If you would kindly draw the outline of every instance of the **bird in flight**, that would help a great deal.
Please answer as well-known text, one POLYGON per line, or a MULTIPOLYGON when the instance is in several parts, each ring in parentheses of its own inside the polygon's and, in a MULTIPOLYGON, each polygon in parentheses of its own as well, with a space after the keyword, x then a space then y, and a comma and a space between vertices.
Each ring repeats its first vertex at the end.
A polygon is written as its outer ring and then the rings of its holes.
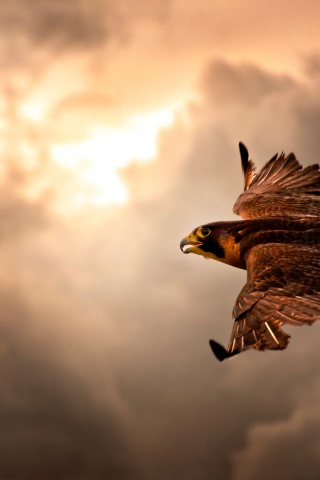
POLYGON ((221 361, 249 349, 266 350, 282 350, 288 346, 290 336, 281 329, 284 324, 299 326, 306 324, 311 325, 315 320, 320 319, 320 172, 317 164, 303 168, 291 152, 287 157, 283 154, 273 156, 258 173, 244 145, 240 142, 239 146, 244 179, 244 191, 236 201, 233 211, 244 220, 210 223, 197 227, 181 241, 180 246, 183 253, 193 253, 247 270, 247 281, 236 300, 233 312, 234 323, 229 344, 227 348, 210 339, 210 346, 217 359, 221 361))

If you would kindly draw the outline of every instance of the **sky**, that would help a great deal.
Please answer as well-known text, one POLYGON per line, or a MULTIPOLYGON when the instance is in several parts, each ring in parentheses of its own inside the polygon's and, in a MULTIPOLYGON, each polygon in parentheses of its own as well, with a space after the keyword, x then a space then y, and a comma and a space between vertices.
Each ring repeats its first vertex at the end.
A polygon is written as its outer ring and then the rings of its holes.
POLYGON ((303 165, 319 162, 320 134, 320 6, 310 0, 274 2, 251 1, 123 0, 116 2, 101 0, 14 0, 0 3, 0 149, 1 153, 0 172, 0 479, 21 480, 255 480, 316 480, 320 472, 320 387, 318 379, 320 322, 309 328, 285 328, 293 336, 286 352, 248 352, 219 364, 208 347, 210 337, 226 345, 231 333, 233 304, 246 279, 246 272, 193 255, 183 256, 179 249, 180 240, 198 225, 213 221, 236 219, 231 210, 243 186, 237 142, 243 141, 259 168, 277 152, 294 152, 303 165))

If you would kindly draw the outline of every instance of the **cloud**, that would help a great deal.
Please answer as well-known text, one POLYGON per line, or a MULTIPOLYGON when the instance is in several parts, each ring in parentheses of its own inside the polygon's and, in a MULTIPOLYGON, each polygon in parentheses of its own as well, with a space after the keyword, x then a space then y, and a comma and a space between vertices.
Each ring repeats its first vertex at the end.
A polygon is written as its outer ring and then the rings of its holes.
POLYGON ((69 49, 88 49, 98 46, 112 38, 120 38, 126 36, 132 20, 136 22, 136 17, 158 20, 165 17, 169 3, 150 0, 144 3, 144 9, 141 8, 139 2, 130 2, 126 1, 119 5, 109 1, 97 0, 77 0, 71 3, 66 0, 59 0, 55 3, 51 0, 33 0, 32 6, 28 0, 15 0, 7 4, 2 4, 0 8, 1 16, 0 24, 2 32, 10 37, 23 38, 29 42, 30 48, 47 48, 60 53, 69 49))
POLYGON ((292 88, 295 84, 294 80, 288 75, 276 75, 261 68, 251 63, 240 64, 236 70, 229 62, 222 60, 217 60, 210 63, 207 67, 202 78, 201 84, 206 100, 210 99, 210 103, 217 106, 232 107, 239 104, 256 108, 263 104, 264 100, 269 97, 275 95, 280 95, 287 90, 292 88))
MULTIPOLYGON (((293 473, 288 451, 310 465, 309 478, 319 471, 316 454, 309 448, 301 449, 290 433, 295 433, 309 445, 318 438, 311 420, 319 413, 317 404, 309 411, 310 399, 303 394, 310 389, 315 393, 318 374, 317 326, 291 329, 292 337, 289 349, 284 352, 250 352, 222 364, 215 361, 207 345, 210 336, 227 344, 232 326, 231 313, 234 300, 245 279, 245 272, 190 256, 183 256, 179 250, 179 241, 191 228, 204 222, 233 218, 232 207, 243 185, 237 143, 245 140, 258 167, 280 149, 296 151, 300 160, 306 163, 317 154, 313 151, 319 120, 316 101, 313 111, 307 107, 318 94, 318 83, 311 79, 313 90, 305 82, 276 74, 254 65, 210 61, 199 83, 200 98, 188 105, 188 122, 183 116, 159 135, 159 154, 150 164, 132 164, 121 172, 130 191, 131 201, 126 205, 86 212, 80 217, 59 217, 52 209, 52 198, 61 200, 67 211, 68 205, 64 192, 75 187, 53 164, 38 152, 36 166, 26 174, 21 150, 15 165, 23 180, 13 181, 9 174, 3 177, 1 222, 4 226, 0 252, 1 322, 0 340, 1 396, 0 473, 11 478, 54 478, 84 480, 106 478, 149 478, 167 480, 178 478, 206 480, 214 475, 222 480, 243 478, 246 459, 253 459, 252 478, 272 450, 272 435, 276 434, 277 446, 284 440, 286 447, 278 465, 293 473), (50 186, 50 197, 41 188, 35 200, 25 193, 34 182, 50 186)), ((83 98, 77 95, 63 106, 62 111, 77 111, 83 98)), ((89 95, 90 110, 95 98, 89 95)))
POLYGON ((234 456, 234 474, 231 480, 254 479, 263 474, 261 478, 288 479, 293 480, 302 478, 313 479, 320 468, 319 452, 320 448, 319 423, 319 410, 315 403, 319 395, 318 388, 313 388, 312 402, 306 402, 301 406, 297 406, 296 410, 287 418, 277 421, 264 424, 256 424, 248 431, 246 447, 234 456))
MULTIPOLYGON (((0 367, 2 378, 0 388, 2 399, 0 413, 2 427, 0 437, 0 473, 5 478, 50 478, 55 475, 61 478, 135 478, 135 464, 133 446, 125 419, 127 415, 125 403, 117 392, 110 370, 105 371, 104 364, 110 364, 111 358, 107 340, 102 344, 96 336, 100 317, 91 319, 89 310, 84 310, 79 304, 79 295, 83 280, 78 277, 71 257, 67 252, 72 247, 62 248, 63 243, 68 244, 62 225, 45 216, 46 222, 34 221, 43 218, 43 207, 33 205, 30 216, 28 202, 19 201, 12 208, 2 209, 1 214, 2 224, 6 225, 12 217, 10 228, 3 228, 0 254, 2 262, 1 280, 0 367), (94 332, 87 331, 89 323, 94 332)), ((81 278, 81 268, 78 272, 81 278)))
POLYGON ((60 341, 55 355, 60 358, 53 358, 52 341, 41 330, 40 321, 55 322, 54 316, 45 311, 45 318, 39 318, 35 323, 35 313, 15 291, 4 291, 2 286, 1 304, 2 308, 1 337, 1 372, 2 376, 1 389, 2 399, 0 413, 2 427, 0 437, 0 471, 3 478, 48 478, 55 476, 62 478, 91 478, 95 479, 110 478, 132 478, 135 467, 134 461, 126 435, 126 428, 117 410, 108 397, 103 402, 84 383, 79 370, 70 367, 64 359, 66 354, 60 341))
POLYGON ((86 51, 91 51, 107 41, 114 35, 118 35, 111 26, 116 23, 116 13, 111 5, 104 6, 100 0, 94 0, 90 3, 86 0, 77 0, 71 3, 64 0, 54 2, 50 0, 35 0, 31 3, 26 0, 13 0, 15 1, 0 6, 0 26, 5 47, 0 57, 3 72, 11 74, 10 82, 13 83, 12 74, 17 71, 20 75, 20 81, 15 82, 21 87, 24 77, 38 78, 58 55, 68 55, 71 51, 75 54, 86 51), (106 19, 110 17, 110 25, 106 19))

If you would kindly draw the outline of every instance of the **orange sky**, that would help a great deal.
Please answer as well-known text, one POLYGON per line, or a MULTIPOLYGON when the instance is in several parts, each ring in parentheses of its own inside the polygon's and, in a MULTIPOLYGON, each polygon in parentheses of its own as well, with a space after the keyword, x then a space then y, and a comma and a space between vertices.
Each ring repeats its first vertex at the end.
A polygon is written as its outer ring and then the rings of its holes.
POLYGON ((201 93, 199 86, 204 71, 211 60, 220 59, 238 63, 248 62, 273 72, 301 77, 307 61, 316 56, 319 36, 317 19, 320 8, 311 3, 309 9, 304 1, 273 3, 266 6, 261 2, 243 1, 214 2, 204 1, 199 3, 172 1, 161 2, 150 0, 143 3, 126 1, 111 6, 101 0, 79 0, 75 9, 62 0, 54 5, 48 0, 37 0, 31 10, 27 1, 19 0, 1 7, 3 34, 6 41, 2 56, 3 74, 2 85, 4 108, 10 115, 3 117, 3 148, 12 150, 12 143, 24 153, 23 164, 31 162, 32 152, 41 145, 41 152, 72 168, 78 199, 96 198, 98 203, 109 200, 125 198, 127 193, 113 174, 108 185, 100 180, 110 174, 110 154, 117 165, 117 153, 127 147, 127 152, 119 155, 118 167, 130 160, 154 155, 157 129, 169 123, 171 112, 179 111, 181 115, 185 115, 184 107, 201 93), (134 132, 132 117, 139 117, 139 132, 134 132), (104 132, 105 139, 114 137, 115 141, 101 143, 99 139, 104 132), (110 182, 118 185, 117 193, 111 192, 110 182), (83 189, 91 189, 92 193, 82 193, 83 189), (102 150, 97 159, 94 151, 102 150), (109 195, 102 193, 102 189, 110 191, 109 195), (85 164, 86 168, 81 170, 80 164, 85 164), (150 113, 154 117, 151 126, 150 113), (163 111, 168 112, 164 120, 163 111), (95 177, 98 184, 94 188, 95 177), (159 112, 158 121, 155 112, 159 112))
MULTIPOLYGON (((144 151, 154 152, 157 129, 170 121, 170 113, 163 121, 163 112, 178 111, 184 115, 183 107, 200 94, 199 83, 210 60, 221 59, 238 63, 249 62, 269 71, 301 77, 307 61, 317 54, 319 36, 317 20, 320 8, 310 1, 310 7, 303 1, 271 3, 266 7, 262 2, 189 2, 148 0, 143 3, 126 1, 111 6, 101 0, 90 1, 78 0, 76 9, 61 0, 54 6, 50 0, 37 0, 31 10, 27 1, 19 0, 1 7, 3 32, 7 47, 3 49, 2 59, 3 71, 2 87, 5 111, 9 112, 9 117, 3 116, 3 148, 12 149, 9 139, 24 152, 23 164, 30 162, 31 152, 41 144, 41 151, 56 159, 60 153, 60 165, 67 156, 76 176, 74 188, 79 191, 78 198, 97 198, 98 203, 108 199, 125 198, 126 193, 114 176, 112 182, 119 184, 118 193, 107 195, 100 192, 110 188, 110 182, 103 185, 101 177, 106 177, 110 171, 94 153, 94 145, 98 143, 106 164, 112 153, 116 164, 116 150, 127 148, 127 154, 121 154, 129 160, 145 156, 144 151), (140 116, 139 138, 131 140, 132 117, 140 116), (96 132, 105 131, 105 138, 114 136, 115 141, 103 145, 94 137, 96 132), (96 192, 91 182, 83 182, 83 177, 94 179, 100 176, 96 192), (90 155, 87 151, 87 144, 94 144, 90 155), (85 172, 80 170, 79 163, 86 164, 85 172), (89 189, 93 190, 92 195, 80 191, 89 189), (76 153, 75 142, 79 143, 78 151, 83 153, 76 153), (160 111, 158 122, 154 112, 160 111), (95 172, 89 172, 91 163, 95 172), (149 124, 153 113, 153 125, 149 124)), ((119 160, 119 168, 124 161, 119 160)))
POLYGON ((232 326, 231 311, 236 297, 245 282, 245 273, 224 265, 180 254, 179 241, 197 224, 233 218, 232 207, 243 186, 238 150, 238 140, 244 141, 258 168, 277 151, 294 151, 303 165, 319 162, 320 96, 319 5, 313 1, 269 2, 255 1, 123 0, 116 2, 101 0, 14 0, 0 4, 1 65, 0 94, 0 301, 0 477, 13 479, 107 480, 212 480, 212 471, 218 480, 316 479, 319 472, 319 408, 318 367, 320 359, 317 337, 320 325, 291 330, 290 348, 284 352, 249 352, 218 365, 208 348, 209 337, 227 344, 232 326), (110 203, 112 195, 118 195, 116 204, 110 203))

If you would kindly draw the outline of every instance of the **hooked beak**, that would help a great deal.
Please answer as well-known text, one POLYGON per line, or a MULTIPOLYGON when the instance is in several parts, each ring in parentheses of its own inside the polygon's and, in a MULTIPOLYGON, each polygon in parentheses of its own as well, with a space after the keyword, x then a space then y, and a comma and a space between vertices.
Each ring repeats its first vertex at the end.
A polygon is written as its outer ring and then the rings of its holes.
POLYGON ((188 254, 186 253, 191 253, 194 249, 194 248, 199 246, 202 245, 202 242, 195 240, 193 234, 191 234, 182 239, 182 240, 180 243, 180 248, 183 253, 188 254))

